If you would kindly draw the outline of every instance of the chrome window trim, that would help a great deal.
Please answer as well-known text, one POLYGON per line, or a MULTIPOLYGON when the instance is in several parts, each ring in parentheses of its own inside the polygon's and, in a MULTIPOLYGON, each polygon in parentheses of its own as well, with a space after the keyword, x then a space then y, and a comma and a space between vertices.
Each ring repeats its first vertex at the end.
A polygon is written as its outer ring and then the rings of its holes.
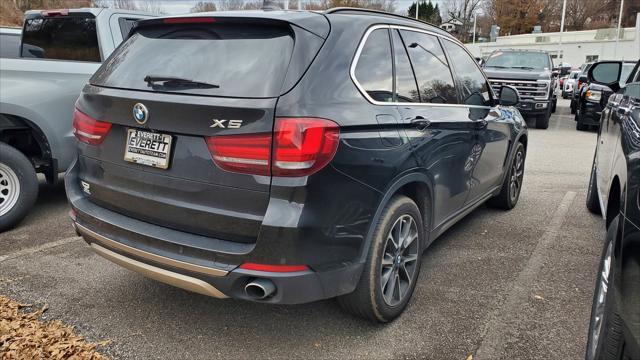
MULTIPOLYGON (((456 104, 426 103, 416 102, 385 102, 377 101, 370 97, 366 91, 358 81, 355 75, 355 69, 364 46, 370 34, 374 31, 380 29, 385 29, 389 30, 394 29, 411 31, 423 33, 450 41, 460 46, 459 42, 457 40, 449 39, 444 35, 426 30, 398 25, 378 24, 380 25, 374 25, 367 29, 358 46, 350 67, 350 78, 366 100, 375 105, 388 106, 422 106, 451 107, 478 108, 489 109, 493 107, 491 106, 456 104)), ((485 74, 480 70, 489 85, 490 91, 494 92, 485 74)), ((461 46, 469 55, 473 58, 465 47, 461 46)), ((392 57, 393 55, 393 48, 392 50, 392 57)))

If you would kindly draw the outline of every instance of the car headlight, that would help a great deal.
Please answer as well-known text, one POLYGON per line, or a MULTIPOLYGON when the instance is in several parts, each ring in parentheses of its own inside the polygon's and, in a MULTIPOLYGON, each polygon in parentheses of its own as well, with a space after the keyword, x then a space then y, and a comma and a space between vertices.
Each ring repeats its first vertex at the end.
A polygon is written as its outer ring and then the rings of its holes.
POLYGON ((590 101, 599 102, 601 98, 601 91, 595 90, 587 90, 587 92, 585 94, 585 98, 590 101))

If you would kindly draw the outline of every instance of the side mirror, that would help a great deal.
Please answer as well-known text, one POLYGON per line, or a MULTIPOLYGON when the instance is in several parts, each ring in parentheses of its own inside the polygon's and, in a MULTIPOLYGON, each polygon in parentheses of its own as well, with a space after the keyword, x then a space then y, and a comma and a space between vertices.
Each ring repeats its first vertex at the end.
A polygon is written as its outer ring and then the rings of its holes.
POLYGON ((622 62, 618 61, 604 61, 593 64, 589 70, 587 75, 590 82, 591 82, 609 87, 612 91, 617 92, 620 88, 619 82, 622 68, 622 62))
POLYGON ((553 68, 552 72, 552 76, 554 77, 558 77, 560 73, 560 69, 558 68, 553 68))
POLYGON ((520 101, 520 97, 517 89, 513 86, 503 85, 500 89, 499 100, 500 104, 506 106, 513 106, 517 105, 520 101))

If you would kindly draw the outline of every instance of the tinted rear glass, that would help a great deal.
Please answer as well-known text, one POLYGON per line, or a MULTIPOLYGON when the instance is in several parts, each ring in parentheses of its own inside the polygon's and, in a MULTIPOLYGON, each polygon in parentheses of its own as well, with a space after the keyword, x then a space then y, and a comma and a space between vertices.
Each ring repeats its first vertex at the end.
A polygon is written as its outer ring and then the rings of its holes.
POLYGON ((68 16, 45 18, 26 19, 23 31, 21 57, 81 61, 100 62, 101 60, 96 30, 95 16, 91 15, 68 16))
POLYGON ((274 97, 280 95, 294 43, 291 31, 287 26, 221 23, 201 25, 172 25, 141 29, 115 51, 91 80, 92 84, 102 86, 150 91, 183 93, 218 96, 241 97, 274 97), (182 83, 178 86, 167 83, 149 83, 144 80, 147 75, 157 77, 169 77, 209 84, 214 86, 199 86, 182 83))

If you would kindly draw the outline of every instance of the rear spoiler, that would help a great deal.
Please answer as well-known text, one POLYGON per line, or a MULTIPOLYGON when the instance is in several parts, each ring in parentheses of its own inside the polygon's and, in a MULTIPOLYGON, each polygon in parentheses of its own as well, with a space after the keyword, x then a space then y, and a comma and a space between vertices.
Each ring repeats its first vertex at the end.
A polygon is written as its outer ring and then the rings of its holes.
POLYGON ((298 11, 255 11, 257 12, 240 11, 236 12, 226 12, 212 13, 194 14, 172 17, 167 17, 147 19, 138 21, 132 28, 127 37, 128 38, 140 28, 147 27, 170 24, 176 24, 235 23, 271 24, 280 25, 287 23, 301 28, 325 40, 328 35, 330 28, 328 21, 324 15, 316 12, 298 11))

